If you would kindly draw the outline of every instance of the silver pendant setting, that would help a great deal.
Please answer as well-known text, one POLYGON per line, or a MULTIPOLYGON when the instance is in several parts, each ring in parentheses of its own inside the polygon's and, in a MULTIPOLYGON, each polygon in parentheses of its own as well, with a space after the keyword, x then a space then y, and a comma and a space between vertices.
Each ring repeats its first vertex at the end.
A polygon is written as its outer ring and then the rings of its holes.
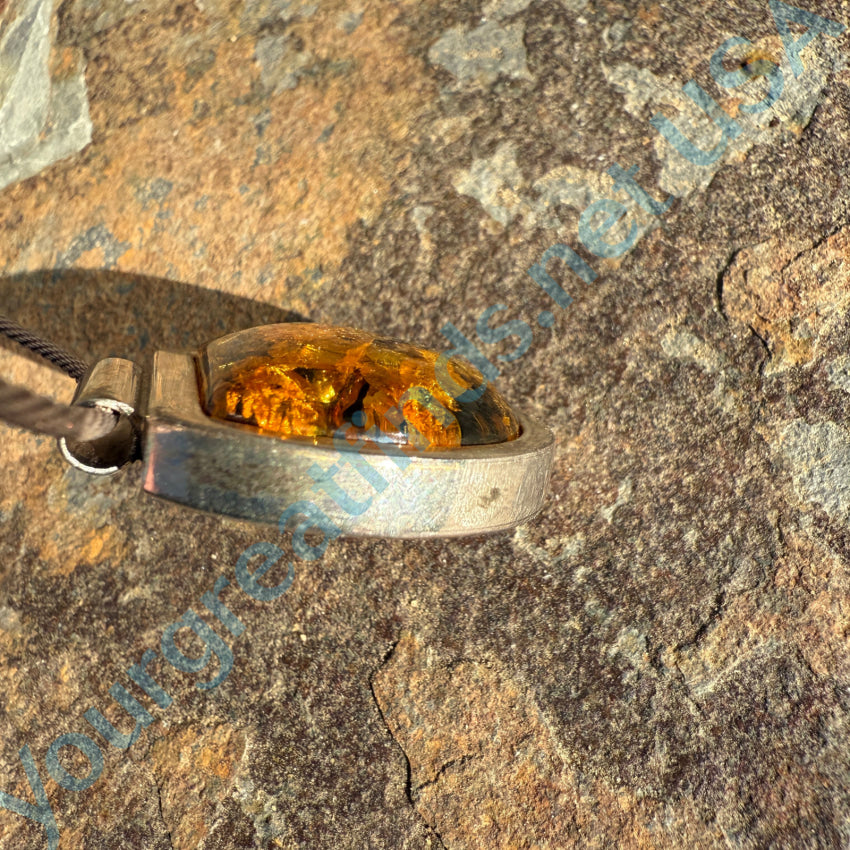
POLYGON ((520 437, 501 443, 424 451, 362 439, 352 442, 341 433, 332 438, 288 439, 258 432, 242 424, 210 418, 201 407, 197 359, 190 353, 156 352, 149 378, 133 362, 114 357, 98 362, 80 384, 74 403, 110 410, 120 418, 114 432, 89 444, 59 442, 63 456, 74 466, 94 474, 113 474, 129 460, 143 460, 143 489, 150 494, 191 508, 231 517, 279 525, 283 531, 291 517, 302 514, 334 536, 351 535, 411 538, 446 537, 497 532, 528 521, 542 508, 554 455, 554 437, 548 428, 519 415, 520 437))

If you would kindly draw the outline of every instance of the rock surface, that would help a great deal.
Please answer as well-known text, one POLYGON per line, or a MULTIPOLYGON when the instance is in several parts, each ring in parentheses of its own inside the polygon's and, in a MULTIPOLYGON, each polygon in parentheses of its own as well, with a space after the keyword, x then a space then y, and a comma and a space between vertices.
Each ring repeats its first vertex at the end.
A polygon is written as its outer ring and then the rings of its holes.
MULTIPOLYGON (((188 349, 241 328, 292 319, 356 326, 440 350, 451 347, 440 330, 452 322, 501 370, 497 386, 509 401, 556 431, 557 455, 548 503, 536 521, 513 532, 450 541, 334 540, 318 561, 296 559, 292 587, 268 603, 249 599, 233 577, 241 552, 263 540, 291 551, 291 534, 189 511, 142 495, 139 465, 112 478, 94 479, 65 466, 51 440, 0 427, 0 790, 0 847, 45 848, 49 830, 34 820, 36 771, 56 822, 59 849, 165 848, 846 848, 850 842, 850 434, 850 320, 850 67, 850 3, 840 0, 806 3, 824 29, 807 43, 793 21, 784 41, 765 0, 645 3, 596 0, 198 1, 65 0, 47 16, 46 0, 7 0, 0 25, 0 311, 89 360, 115 354, 149 363, 155 349, 188 349), (232 648, 198 672, 179 672, 161 653, 198 656, 202 641, 183 629, 172 646, 166 637, 191 608, 232 648), (550 251, 546 270, 573 300, 556 303, 528 273, 556 243, 571 247, 586 266, 550 251), (717 48, 735 35, 753 43, 733 47, 717 72, 763 75, 730 90, 713 82, 710 62, 717 48), (157 654, 146 669, 172 700, 161 706, 127 675, 149 649, 157 654), (146 724, 130 744, 131 719, 109 693, 115 682, 135 698, 146 724), (691 164, 658 129, 678 126, 710 162, 691 164), (224 575, 220 598, 245 628, 215 618, 201 600, 224 575), (88 735, 102 753, 102 770, 91 764, 60 736, 88 735), (726 112, 707 115, 682 90, 691 79, 726 112), (601 240, 606 197, 627 209, 601 240), (113 745, 84 717, 94 707, 113 725, 113 745), (632 200, 615 164, 649 193, 632 200), (766 98, 781 77, 779 97, 762 112, 746 108, 766 98)), ((68 401, 73 383, 2 343, 0 376, 68 401)), ((265 580, 285 581, 283 562, 265 580)))

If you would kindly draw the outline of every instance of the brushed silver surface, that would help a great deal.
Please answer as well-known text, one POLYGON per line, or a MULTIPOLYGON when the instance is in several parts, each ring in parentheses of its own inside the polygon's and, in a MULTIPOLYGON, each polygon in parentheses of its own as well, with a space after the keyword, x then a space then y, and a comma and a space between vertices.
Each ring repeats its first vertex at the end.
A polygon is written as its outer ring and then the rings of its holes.
POLYGON ((145 419, 143 487, 148 493, 198 509, 266 523, 278 523, 282 513, 299 501, 313 502, 343 534, 415 538, 482 534, 512 527, 533 517, 542 507, 554 454, 554 435, 542 425, 520 417, 522 432, 518 439, 504 443, 423 453, 365 442, 360 449, 338 448, 330 437, 315 442, 258 434, 248 426, 212 420, 202 411, 194 358, 184 353, 158 352, 155 356, 145 419), (328 485, 318 483, 307 471, 326 470, 338 470, 328 485), (333 499, 329 493, 334 484, 342 489, 333 499))
POLYGON ((102 475, 113 474, 130 461, 138 457, 139 437, 141 422, 138 411, 141 371, 133 361, 121 358, 106 358, 96 363, 82 379, 77 389, 73 402, 74 406, 94 408, 112 413, 116 418, 115 427, 106 435, 93 440, 77 441, 64 437, 58 439, 60 452, 71 465, 88 473, 102 475))

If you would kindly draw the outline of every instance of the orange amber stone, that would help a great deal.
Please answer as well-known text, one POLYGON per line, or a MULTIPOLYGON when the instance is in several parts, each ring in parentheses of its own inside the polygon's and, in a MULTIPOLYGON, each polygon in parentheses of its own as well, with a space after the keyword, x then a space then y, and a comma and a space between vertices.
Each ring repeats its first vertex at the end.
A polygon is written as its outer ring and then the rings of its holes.
POLYGON ((261 433, 287 438, 350 437, 360 435, 362 439, 410 446, 423 450, 496 443, 516 439, 520 432, 519 422, 501 395, 489 384, 481 391, 484 379, 479 371, 459 358, 438 361, 439 353, 351 328, 300 323, 263 326, 235 333, 210 343, 200 354, 201 392, 206 414, 213 418, 251 425, 261 433))

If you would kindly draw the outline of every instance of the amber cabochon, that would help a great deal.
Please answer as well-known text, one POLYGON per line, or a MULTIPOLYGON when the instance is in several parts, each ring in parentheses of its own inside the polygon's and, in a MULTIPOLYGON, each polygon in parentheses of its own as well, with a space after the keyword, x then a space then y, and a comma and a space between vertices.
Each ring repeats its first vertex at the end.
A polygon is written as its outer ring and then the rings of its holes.
POLYGON ((429 450, 500 443, 515 439, 521 434, 518 420, 502 396, 489 384, 481 391, 485 380, 479 371, 458 357, 441 361, 448 374, 435 372, 440 353, 351 328, 302 323, 267 325, 235 333, 207 345, 199 354, 198 363, 201 398, 208 417, 253 427, 261 433, 287 439, 302 438, 318 443, 321 438, 362 434, 364 439, 429 450))

